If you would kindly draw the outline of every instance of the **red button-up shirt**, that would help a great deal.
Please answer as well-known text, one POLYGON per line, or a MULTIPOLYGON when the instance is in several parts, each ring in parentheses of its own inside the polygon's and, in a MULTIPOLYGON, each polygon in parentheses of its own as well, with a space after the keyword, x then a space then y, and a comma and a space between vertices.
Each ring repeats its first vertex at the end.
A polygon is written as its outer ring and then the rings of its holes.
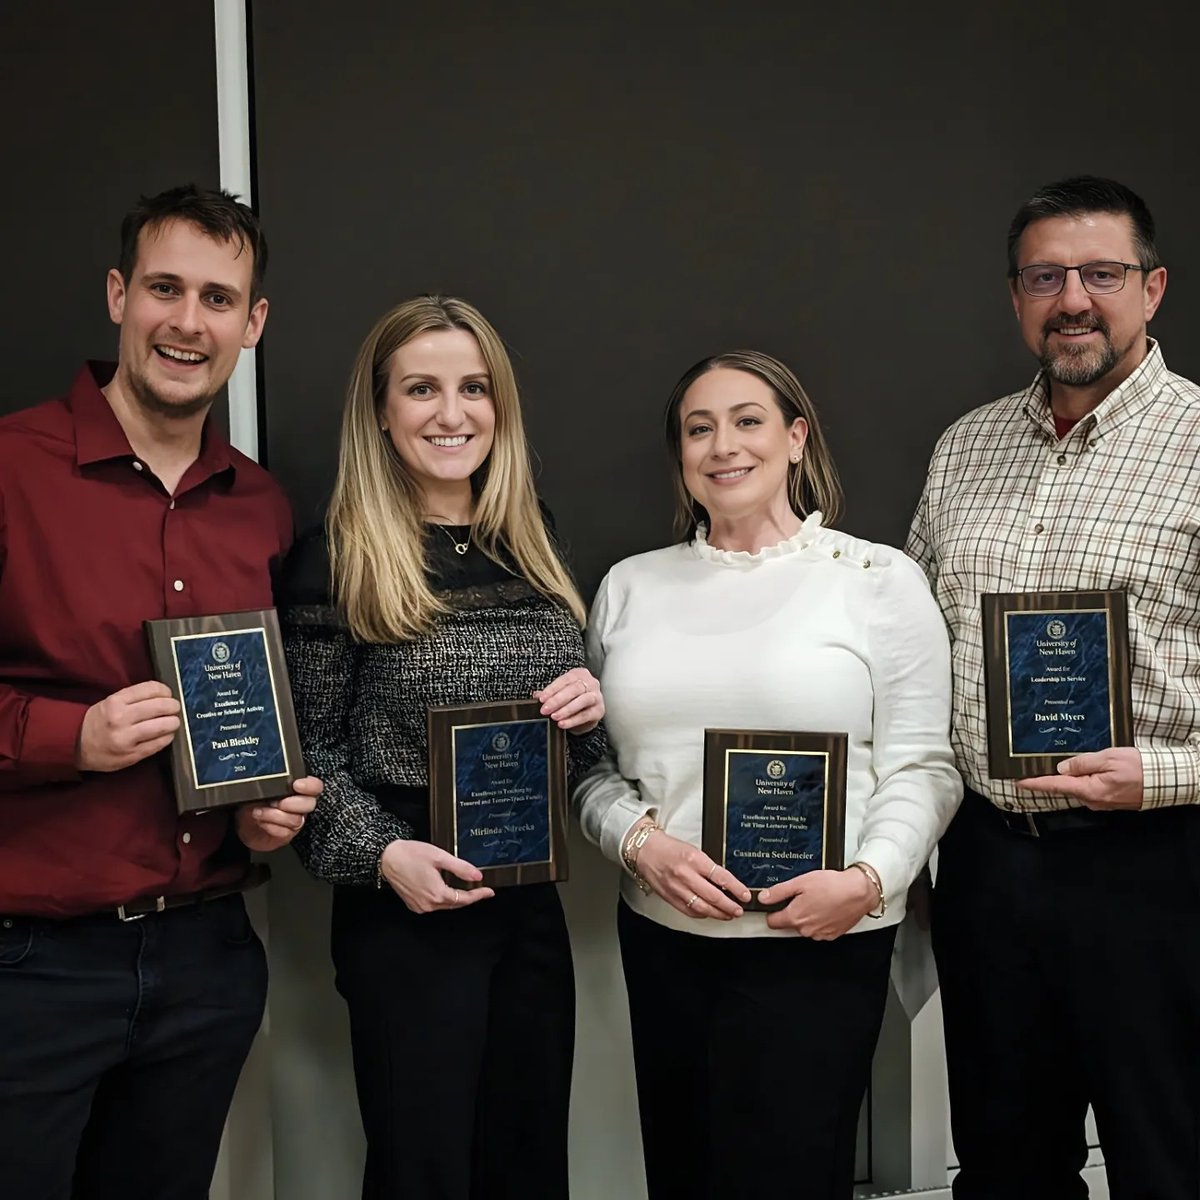
POLYGON ((91 363, 77 375, 68 396, 0 419, 0 914, 77 915, 119 905, 138 897, 190 892, 234 880, 244 871, 247 855, 232 833, 228 811, 177 817, 165 752, 118 772, 81 774, 73 766, 79 732, 86 708, 117 690, 152 678, 143 620, 271 607, 273 576, 292 539, 288 500, 266 471, 231 447, 208 421, 199 454, 171 496, 135 454, 101 391, 114 369, 91 363))

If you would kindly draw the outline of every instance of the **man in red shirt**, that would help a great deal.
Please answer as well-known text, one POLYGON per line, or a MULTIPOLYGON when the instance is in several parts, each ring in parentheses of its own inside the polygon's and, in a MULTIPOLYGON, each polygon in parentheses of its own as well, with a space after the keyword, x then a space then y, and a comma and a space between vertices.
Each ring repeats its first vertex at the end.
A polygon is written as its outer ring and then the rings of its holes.
POLYGON ((267 249, 255 215, 229 195, 188 186, 141 200, 123 222, 120 266, 108 273, 108 311, 121 332, 117 365, 85 365, 66 396, 0 419, 0 1030, 0 1188, 7 1199, 199 1200, 206 1197, 227 1107, 266 1000, 266 963, 239 893, 257 879, 248 855, 289 843, 322 788, 307 776, 281 801, 178 817, 162 751, 180 729, 179 705, 151 674, 143 620, 270 607, 273 575, 291 541, 291 515, 283 492, 263 469, 231 447, 207 416, 243 349, 258 343, 268 311, 261 289, 267 249))

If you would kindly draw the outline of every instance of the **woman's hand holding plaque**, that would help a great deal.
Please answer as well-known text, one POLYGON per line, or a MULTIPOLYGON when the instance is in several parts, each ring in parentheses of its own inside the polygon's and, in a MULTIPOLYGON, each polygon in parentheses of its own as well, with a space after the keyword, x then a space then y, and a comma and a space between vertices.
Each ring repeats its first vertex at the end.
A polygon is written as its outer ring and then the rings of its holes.
POLYGON ((491 887, 455 888, 443 878, 443 871, 464 882, 476 883, 482 879, 482 873, 471 864, 430 843, 412 840, 395 840, 386 847, 380 859, 380 875, 413 913, 425 913, 463 907, 491 898, 495 893, 491 887))
POLYGON ((715 863, 708 855, 693 845, 657 829, 638 850, 636 862, 637 870, 657 895, 685 916, 700 919, 732 920, 743 915, 744 909, 735 896, 744 903, 750 901, 751 893, 731 872, 715 863))
POLYGON ((879 902, 878 895, 868 876, 860 870, 849 868, 843 870, 822 870, 812 871, 778 883, 760 892, 758 898, 764 905, 789 901, 784 908, 767 915, 767 925, 776 929, 790 929, 802 936, 819 941, 834 940, 847 932, 876 908, 879 902))

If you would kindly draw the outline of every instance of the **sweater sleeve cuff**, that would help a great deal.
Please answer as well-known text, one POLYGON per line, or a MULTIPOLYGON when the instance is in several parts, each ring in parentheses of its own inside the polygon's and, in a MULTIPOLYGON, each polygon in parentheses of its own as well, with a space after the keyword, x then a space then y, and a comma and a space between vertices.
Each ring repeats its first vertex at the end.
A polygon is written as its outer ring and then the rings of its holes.
POLYGON ((81 727, 89 706, 81 703, 38 697, 34 697, 29 702, 21 744, 20 762, 24 770, 35 771, 47 781, 68 781, 80 778, 76 765, 76 754, 81 727))
POLYGON ((1200 754, 1193 736, 1185 746, 1140 748, 1143 776, 1143 810, 1175 805, 1194 804, 1200 799, 1200 754))
POLYGON ((909 869, 906 855, 890 841, 877 836, 863 843, 851 860, 862 862, 873 868, 879 876, 889 908, 898 903, 905 897, 913 876, 909 869))
POLYGON ((612 804, 605 814, 601 830, 600 847, 603 854, 618 865, 622 865, 622 851, 625 840, 631 827, 644 817, 652 813, 652 807, 641 802, 639 797, 620 800, 612 804))
POLYGON ((389 813, 382 813, 380 820, 372 823, 360 844, 359 866, 353 877, 345 882, 369 886, 378 886, 380 879, 380 860, 385 849, 395 840, 411 840, 413 831, 407 823, 389 813))

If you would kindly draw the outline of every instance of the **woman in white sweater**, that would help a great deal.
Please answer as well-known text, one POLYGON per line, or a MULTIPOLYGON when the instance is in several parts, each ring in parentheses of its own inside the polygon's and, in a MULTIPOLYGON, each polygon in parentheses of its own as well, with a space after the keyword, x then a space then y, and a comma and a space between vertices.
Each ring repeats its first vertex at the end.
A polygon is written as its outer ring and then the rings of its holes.
POLYGON ((588 629, 589 663, 603 686, 612 751, 578 786, 575 796, 584 833, 625 870, 619 914, 650 1200, 780 1200, 787 1195, 844 1200, 852 1195, 857 1120, 884 1009, 891 952, 908 887, 925 863, 962 796, 948 739, 951 684, 947 633, 921 571, 900 552, 826 528, 840 506, 840 487, 811 403, 789 368, 758 352, 733 352, 698 362, 677 383, 665 412, 683 542, 618 562, 599 586, 588 629), (784 907, 767 915, 743 910, 750 890, 700 849, 704 728, 845 732, 848 739, 845 869, 816 870, 773 885, 759 898, 784 907))

